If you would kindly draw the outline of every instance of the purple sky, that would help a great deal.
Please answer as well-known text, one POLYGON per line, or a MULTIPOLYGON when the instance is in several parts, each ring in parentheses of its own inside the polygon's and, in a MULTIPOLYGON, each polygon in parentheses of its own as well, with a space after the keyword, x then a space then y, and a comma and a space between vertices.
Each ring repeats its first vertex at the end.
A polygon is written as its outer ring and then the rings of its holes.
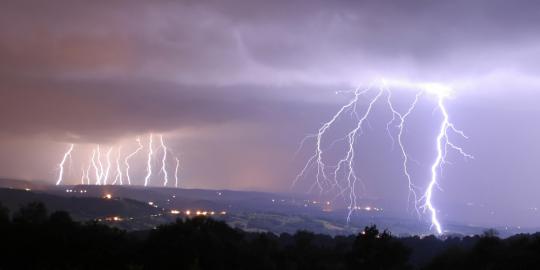
MULTIPOLYGON (((451 156, 453 164, 447 167, 435 200, 447 219, 474 224, 540 226, 540 205, 540 123, 540 67, 540 4, 536 1, 262 1, 38 1, 14 0, 0 2, 0 177, 53 181, 57 172, 55 166, 70 142, 77 144, 72 173, 65 182, 77 183, 92 145, 123 145, 127 149, 135 149, 134 138, 151 132, 163 134, 169 146, 182 160, 181 186, 190 187, 274 191, 288 191, 292 181, 310 153, 309 145, 294 159, 294 154, 303 136, 313 132, 350 98, 348 94, 335 95, 336 91, 350 89, 382 77, 417 82, 436 82, 453 87, 454 93, 447 103, 452 119, 471 139, 459 142, 477 159, 465 162, 457 156, 451 156)), ((370 121, 372 127, 362 139, 358 169, 366 184, 368 196, 382 199, 405 213, 407 195, 405 181, 400 171, 400 155, 392 150, 384 129, 388 116, 382 106, 370 121)), ((432 139, 439 119, 430 100, 426 98, 412 116, 405 142, 418 163, 414 169, 415 177, 423 184, 433 152, 432 139)), ((403 107, 414 96, 414 92, 396 90, 403 107)), ((140 179, 144 174, 142 167, 133 177, 140 179)), ((307 184, 297 186, 297 193, 307 188, 307 184)))

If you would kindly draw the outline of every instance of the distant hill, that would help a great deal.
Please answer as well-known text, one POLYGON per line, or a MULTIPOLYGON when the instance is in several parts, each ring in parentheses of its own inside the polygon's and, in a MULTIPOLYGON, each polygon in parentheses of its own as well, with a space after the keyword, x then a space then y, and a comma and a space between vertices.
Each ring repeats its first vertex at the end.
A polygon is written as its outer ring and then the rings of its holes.
POLYGON ((41 190, 45 190, 51 188, 51 185, 47 183, 38 181, 32 181, 20 180, 4 178, 0 178, 0 188, 17 189, 22 189, 41 190))
MULTIPOLYGON (((330 202, 316 196, 292 194, 223 190, 212 190, 154 187, 105 185, 75 185, 57 186, 17 180, 0 179, 0 187, 8 187, 0 190, 0 201, 14 211, 27 202, 43 201, 50 210, 64 210, 70 212, 74 218, 80 220, 97 219, 114 216, 122 217, 123 222, 112 222, 116 226, 130 230, 151 228, 183 216, 189 210, 193 214, 197 212, 220 213, 227 213, 218 217, 233 226, 250 231, 267 231, 277 233, 308 229, 315 232, 333 235, 355 233, 366 225, 375 224, 383 229, 388 229, 398 235, 412 235, 429 233, 429 224, 420 219, 398 217, 393 212, 364 209, 355 212, 350 221, 346 223, 347 210, 334 201, 330 202), (113 199, 102 199, 109 194, 113 199), (171 213, 172 210, 182 215, 171 213)), ((448 231, 459 235, 468 235, 482 232, 484 228, 449 222, 445 224, 448 231)), ((358 201, 360 205, 378 206, 373 201, 358 201)), ((505 237, 518 231, 502 231, 505 237)))
POLYGON ((61 210, 69 212, 75 220, 87 220, 101 217, 120 216, 124 217, 141 216, 147 216, 159 213, 159 210, 147 204, 130 199, 111 199, 97 198, 67 197, 54 195, 38 192, 12 189, 0 188, 0 202, 12 212, 16 211, 22 206, 32 202, 43 202, 50 211, 56 211, 61 210))

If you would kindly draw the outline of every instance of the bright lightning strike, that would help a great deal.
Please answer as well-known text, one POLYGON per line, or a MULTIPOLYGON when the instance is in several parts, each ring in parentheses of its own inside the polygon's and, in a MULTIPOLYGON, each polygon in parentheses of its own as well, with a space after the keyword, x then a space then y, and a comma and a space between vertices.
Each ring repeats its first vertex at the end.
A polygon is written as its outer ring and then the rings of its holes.
POLYGON ((121 156, 122 146, 118 147, 116 161, 116 175, 114 180, 112 183, 112 185, 114 185, 118 183, 121 185, 123 185, 123 179, 122 170, 120 164, 120 160, 121 156))
POLYGON ((81 184, 84 185, 85 183, 86 176, 86 172, 85 172, 84 168, 81 168, 82 173, 81 176, 81 184))
POLYGON ((110 156, 112 151, 112 147, 110 147, 106 154, 106 168, 104 173, 103 174, 103 181, 102 179, 103 185, 107 185, 107 181, 108 179, 111 166, 111 161, 110 156))
POLYGON ((97 158, 96 156, 98 166, 99 168, 96 167, 97 182, 96 183, 97 185, 101 185, 102 183, 104 169, 103 168, 103 164, 101 160, 101 157, 100 146, 98 143, 96 153, 97 151, 97 158))
MULTIPOLYGON (((95 159, 96 157, 96 152, 99 153, 99 146, 98 145, 97 150, 93 148, 91 162, 93 168, 94 168, 96 179, 96 185, 99 185, 100 183, 101 176, 100 171, 95 159)), ((99 154, 98 155, 98 160, 99 158, 99 154)))
POLYGON ((86 172, 85 177, 87 181, 86 183, 89 185, 91 184, 90 181, 91 181, 90 178, 90 172, 92 164, 93 156, 92 158, 88 165, 86 172))
POLYGON ((128 155, 124 160, 125 165, 126 169, 126 179, 128 183, 128 185, 131 185, 131 180, 129 172, 130 167, 129 162, 130 159, 143 149, 143 146, 141 142, 140 138, 136 138, 136 141, 138 145, 138 148, 133 152, 128 155))
POLYGON ((437 211, 433 204, 433 189, 438 183, 438 175, 442 166, 446 161, 446 156, 450 148, 467 158, 473 158, 460 147, 452 143, 449 138, 448 133, 453 132, 467 139, 462 131, 458 130, 449 120, 449 115, 444 104, 444 99, 451 93, 449 88, 438 84, 428 83, 413 83, 398 81, 391 81, 390 84, 407 88, 415 88, 420 90, 416 95, 414 100, 405 112, 399 112, 392 102, 392 93, 387 86, 388 81, 381 81, 379 88, 371 86, 366 89, 357 89, 353 91, 354 97, 337 111, 328 121, 322 124, 317 133, 308 136, 302 140, 302 144, 308 139, 315 139, 315 150, 293 182, 293 186, 301 179, 306 177, 309 171, 314 170, 314 186, 318 187, 320 192, 329 192, 336 188, 339 196, 348 195, 343 197, 348 203, 348 210, 347 221, 349 221, 354 210, 361 208, 357 206, 357 195, 358 185, 362 183, 355 170, 355 160, 358 155, 356 148, 357 139, 362 135, 364 125, 372 113, 373 107, 385 96, 387 106, 393 116, 387 124, 387 131, 394 144, 397 140, 402 158, 402 169, 408 185, 409 193, 409 201, 413 202, 415 211, 420 215, 419 206, 430 213, 432 226, 440 235, 443 231, 441 224, 437 217, 437 211), (404 126, 409 116, 415 109, 420 97, 424 93, 431 94, 437 96, 437 106, 443 117, 436 141, 437 155, 431 166, 431 178, 422 197, 418 197, 420 189, 413 181, 408 165, 409 159, 403 140, 404 126), (324 146, 330 129, 338 124, 335 123, 348 116, 352 117, 356 124, 348 129, 343 137, 330 143, 328 148, 324 146), (342 157, 334 165, 326 164, 326 151, 339 141, 346 141, 346 148, 342 157), (368 102, 363 110, 360 104, 361 97, 367 98, 368 102), (397 131, 396 139, 392 136, 391 127, 395 127, 397 131), (327 170, 333 168, 332 172, 327 170))
POLYGON ((438 186, 438 176, 441 166, 446 162, 446 158, 448 147, 456 151, 460 154, 467 158, 474 158, 472 155, 468 154, 460 147, 452 143, 449 138, 448 133, 450 130, 466 139, 469 138, 460 130, 456 129, 454 125, 449 120, 449 115, 445 106, 444 105, 444 94, 438 94, 437 105, 443 117, 439 131, 436 140, 436 144, 437 154, 435 159, 431 166, 431 178, 425 193, 424 195, 425 199, 424 208, 430 212, 432 226, 434 226, 439 235, 443 230, 440 222, 437 217, 437 211, 432 202, 433 190, 436 184, 438 186))
POLYGON ((175 173, 175 186, 177 189, 178 185, 178 174, 180 162, 178 158, 179 157, 175 157, 176 162, 175 173))
MULTIPOLYGON (((110 146, 106 152, 102 153, 102 148, 99 144, 91 148, 91 153, 90 157, 87 167, 81 166, 81 184, 110 185, 123 185, 125 181, 130 185, 132 184, 130 172, 131 166, 131 159, 141 151, 144 147, 139 136, 135 140, 137 143, 137 148, 133 151, 124 156, 122 153, 122 146, 110 146)), ((159 135, 159 147, 162 154, 161 160, 161 167, 159 173, 163 173, 163 183, 162 185, 166 187, 169 183, 169 169, 172 174, 172 168, 168 168, 167 163, 169 158, 168 154, 173 152, 167 146, 162 135, 159 135)), ((150 132, 148 140, 148 150, 146 163, 146 174, 144 178, 144 186, 148 186, 152 176, 153 155, 157 153, 153 146, 154 142, 154 136, 150 132)), ((61 161, 57 166, 59 170, 59 174, 56 180, 56 185, 61 185, 65 176, 66 164, 68 157, 70 162, 75 145, 70 144, 61 161)), ((178 188, 179 160, 176 156, 176 165, 174 173, 175 181, 174 185, 178 188)))
POLYGON ((59 174, 56 183, 56 185, 58 185, 62 182, 64 173, 64 165, 68 157, 71 157, 71 152, 73 151, 74 145, 75 144, 70 144, 70 145, 67 151, 64 155, 62 160, 59 164, 58 166, 59 168, 59 174))
POLYGON ((167 152, 167 148, 165 145, 162 134, 161 136, 160 134, 160 144, 162 149, 163 155, 162 160, 162 164, 161 171, 163 174, 164 179, 163 180, 163 186, 166 186, 168 182, 168 174, 166 168, 167 152))
POLYGON ((414 100, 406 112, 402 114, 395 109, 391 100, 391 92, 386 88, 388 92, 387 99, 387 103, 392 113, 392 118, 387 124, 387 131, 394 144, 394 138, 391 136, 390 127, 397 117, 399 123, 395 126, 398 128, 397 140, 403 159, 402 168, 403 166, 403 172, 407 179, 409 192, 408 197, 408 202, 410 202, 412 197, 413 206, 417 214, 420 216, 420 213, 418 207, 418 188, 413 184, 411 175, 409 171, 408 165, 409 157, 406 151, 402 140, 404 129, 404 125, 408 117, 412 112, 416 106, 418 102, 419 98, 422 94, 422 92, 418 92, 415 96, 414 100))
POLYGON ((148 150, 147 169, 147 174, 144 180, 144 186, 147 186, 149 182, 152 172, 152 164, 153 148, 152 143, 153 145, 153 134, 149 134, 148 150))

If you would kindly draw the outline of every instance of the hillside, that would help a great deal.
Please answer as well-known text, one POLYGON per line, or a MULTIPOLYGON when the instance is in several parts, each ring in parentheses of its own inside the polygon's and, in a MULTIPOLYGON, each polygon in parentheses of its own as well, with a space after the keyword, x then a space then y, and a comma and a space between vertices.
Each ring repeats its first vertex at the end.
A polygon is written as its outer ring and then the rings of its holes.
POLYGON ((109 199, 90 197, 86 198, 80 197, 67 197, 48 194, 39 192, 11 189, 0 188, 0 202, 12 212, 24 205, 35 201, 43 202, 50 211, 58 211, 60 210, 69 212, 76 220, 86 220, 95 219, 101 217, 108 217, 115 216, 130 217, 147 216, 159 213, 159 210, 146 204, 130 199, 109 199))

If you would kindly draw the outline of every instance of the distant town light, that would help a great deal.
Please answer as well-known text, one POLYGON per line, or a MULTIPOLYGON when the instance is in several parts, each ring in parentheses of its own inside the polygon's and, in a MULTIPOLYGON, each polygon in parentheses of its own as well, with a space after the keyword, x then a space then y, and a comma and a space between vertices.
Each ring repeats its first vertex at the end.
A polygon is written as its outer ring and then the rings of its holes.
POLYGON ((107 194, 103 197, 106 199, 112 199, 112 195, 111 194, 107 194))
POLYGON ((176 215, 180 213, 180 211, 178 210, 171 210, 170 212, 171 214, 175 214, 176 215))

